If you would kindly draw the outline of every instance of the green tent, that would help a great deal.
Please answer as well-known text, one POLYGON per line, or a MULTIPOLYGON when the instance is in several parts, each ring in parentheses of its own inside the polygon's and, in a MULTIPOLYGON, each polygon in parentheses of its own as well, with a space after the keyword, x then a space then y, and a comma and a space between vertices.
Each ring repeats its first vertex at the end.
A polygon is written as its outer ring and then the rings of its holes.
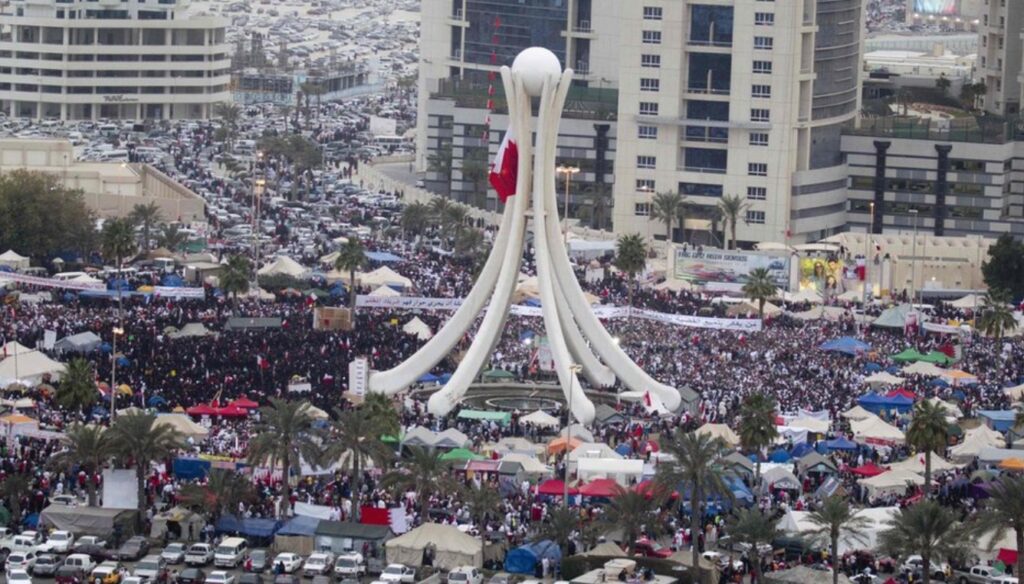
POLYGON ((927 360, 926 356, 915 349, 911 348, 891 356, 891 360, 898 362, 913 362, 927 360))
POLYGON ((453 462, 463 462, 471 460, 482 460, 486 458, 465 448, 455 448, 442 455, 440 459, 444 461, 453 462))
POLYGON ((932 351, 923 356, 921 360, 940 365, 947 365, 955 362, 945 354, 939 351, 932 351))
POLYGON ((494 421, 503 425, 508 425, 511 420, 511 412, 503 412, 487 411, 464 409, 459 412, 458 418, 462 419, 477 420, 494 421))
POLYGON ((493 369, 483 373, 483 378, 492 380, 499 379, 514 379, 515 375, 508 371, 500 369, 493 369))

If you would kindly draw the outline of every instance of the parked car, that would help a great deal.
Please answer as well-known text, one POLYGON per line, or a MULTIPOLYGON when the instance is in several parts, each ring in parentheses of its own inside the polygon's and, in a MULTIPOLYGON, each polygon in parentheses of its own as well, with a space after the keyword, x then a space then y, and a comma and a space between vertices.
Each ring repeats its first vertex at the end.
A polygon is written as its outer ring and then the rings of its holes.
POLYGON ((176 584, 205 584, 206 578, 205 572, 201 569, 193 567, 182 569, 176 580, 176 584))
POLYGON ((314 575, 311 580, 311 584, 333 584, 332 576, 328 575, 314 575))
POLYGON ((299 584, 302 582, 298 576, 291 574, 280 574, 274 577, 273 584, 299 584))
POLYGON ((183 563, 184 561, 187 548, 184 543, 176 542, 167 545, 161 552, 160 557, 164 559, 167 564, 172 565, 183 563))
POLYGON ((42 553, 37 556, 32 575, 37 577, 40 576, 55 576, 58 568, 60 567, 61 563, 58 557, 51 553, 42 553))
POLYGON ((139 577, 147 579, 153 582, 166 582, 169 576, 166 561, 161 555, 148 555, 135 564, 133 575, 139 577))
POLYGON ((38 551, 44 551, 53 553, 64 554, 69 553, 75 544, 75 537, 70 531, 54 531, 49 536, 46 541, 38 547, 38 551))
POLYGON ((32 579, 28 572, 18 569, 9 572, 6 577, 7 584, 32 584, 32 579))
POLYGON ((78 584, 85 582, 86 572, 79 567, 66 565, 61 565, 57 570, 54 576, 56 584, 78 584))
POLYGON ((284 573, 289 574, 296 572, 301 568, 303 562, 302 557, 297 554, 291 553, 281 553, 274 557, 272 566, 275 567, 279 565, 281 566, 284 573))
POLYGON ((14 551, 7 557, 6 568, 8 573, 18 570, 23 570, 31 574, 37 558, 36 552, 30 550, 28 551, 14 551))
POLYGON ((266 584, 264 577, 260 574, 256 573, 242 573, 238 578, 238 584, 266 584))
POLYGON ((95 567, 97 565, 95 559, 89 554, 76 552, 65 558, 63 565, 77 568, 87 573, 91 572, 95 567))
POLYGON ((335 556, 329 552, 318 552, 310 555, 305 562, 303 566, 303 575, 306 577, 329 574, 334 567, 335 556))
POLYGON ((668 548, 662 546, 656 542, 647 538, 643 538, 636 541, 634 546, 635 554, 645 557, 662 558, 668 558, 673 552, 668 548))
POLYGON ((269 561, 270 557, 266 549, 252 549, 249 554, 249 561, 244 562, 245 569, 250 572, 259 573, 266 571, 269 567, 269 561))
POLYGON ((83 556, 91 560, 93 564, 101 562, 111 558, 115 555, 109 550, 100 546, 88 544, 79 544, 74 547, 72 556, 83 556))
POLYGON ((210 573, 206 580, 207 584, 235 584, 235 577, 227 572, 222 570, 218 570, 210 573))
POLYGON ((334 569, 334 573, 340 577, 360 578, 366 574, 366 565, 362 555, 356 552, 350 552, 338 556, 335 562, 334 569))
POLYGON ((147 579, 142 577, 136 576, 128 576, 123 578, 121 584, 148 584, 151 582, 147 579))
POLYGON ((415 582, 416 577, 416 573, 415 569, 401 564, 390 564, 380 573, 380 581, 393 584, 398 583, 411 584, 415 582))
POLYGON ((994 568, 991 566, 981 565, 973 566, 966 570, 958 571, 954 572, 954 577, 958 584, 990 584, 995 574, 994 568))
POLYGON ((214 549, 211 545, 203 543, 195 543, 188 547, 184 560, 185 564, 191 566, 203 566, 207 565, 213 561, 214 549))
POLYGON ((145 537, 139 536, 133 536, 120 546, 116 555, 118 559, 125 560, 134 561, 144 556, 149 550, 149 542, 145 537))
MULTIPOLYGON (((912 573, 919 574, 923 567, 923 558, 919 555, 910 555, 904 561, 900 568, 900 573, 906 575, 912 573)), ((941 581, 945 581, 948 568, 948 564, 938 564, 931 561, 930 571, 931 578, 936 579, 941 581)))
POLYGON ((488 584, 512 584, 513 579, 512 575, 506 572, 498 572, 490 577, 488 580, 488 584))
POLYGON ((93 545, 104 548, 108 547, 107 546, 107 542, 103 538, 96 536, 90 536, 82 536, 77 539, 73 549, 80 546, 93 545))
POLYGON ((107 561, 94 568, 89 577, 90 584, 120 584, 122 575, 122 570, 123 566, 118 562, 114 561, 107 561))
POLYGON ((449 584, 483 584, 483 576, 481 572, 474 567, 468 566, 462 566, 452 569, 448 574, 448 580, 449 584))

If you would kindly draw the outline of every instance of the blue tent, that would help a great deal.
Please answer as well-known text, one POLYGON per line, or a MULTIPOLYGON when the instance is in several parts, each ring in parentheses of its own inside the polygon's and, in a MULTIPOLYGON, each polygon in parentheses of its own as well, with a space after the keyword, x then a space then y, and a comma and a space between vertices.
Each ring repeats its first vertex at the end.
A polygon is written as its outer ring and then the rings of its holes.
POLYGON ((948 387, 949 385, 946 381, 940 378, 935 378, 929 382, 930 385, 940 387, 948 387))
POLYGON ((211 467, 211 462, 209 461, 196 458, 175 458, 172 463, 172 472, 176 478, 187 480, 201 479, 206 477, 211 467))
POLYGON ((754 496, 748 487, 738 477, 732 476, 728 476, 725 481, 729 488, 734 498, 738 501, 747 504, 754 502, 754 496))
POLYGON ((904 413, 909 412, 913 407, 914 399, 898 394, 888 398, 885 398, 889 400, 889 407, 886 409, 895 409, 900 413, 904 413))
POLYGON ((791 458, 801 458, 807 454, 813 451, 813 449, 807 442, 801 442, 793 446, 790 452, 791 458))
POLYGON ((537 564, 546 558, 555 563, 561 561, 561 552, 557 544, 549 540, 524 545, 507 552, 504 568, 508 573, 534 575, 537 564))
POLYGON ((900 367, 895 366, 891 366, 887 368, 886 367, 886 372, 895 375, 899 374, 901 371, 900 367))
POLYGON ((1013 410, 981 410, 977 412, 991 429, 999 432, 1004 433, 1012 428, 1017 411, 1013 410))
POLYGON ((966 398, 966 394, 961 390, 954 390, 951 394, 952 398, 958 401, 962 401, 966 398))
POLYGON ((882 368, 880 364, 872 362, 870 362, 865 365, 864 370, 867 373, 874 373, 882 371, 882 368))
POLYGON ((627 456, 632 453, 632 447, 627 443, 623 442, 616 446, 615 452, 623 456, 627 456))
POLYGON ((304 516, 295 516, 281 527, 276 533, 276 535, 289 536, 314 536, 317 528, 321 520, 319 518, 304 516))
POLYGON ((388 263, 400 261, 403 259, 396 255, 387 252, 367 251, 365 254, 367 259, 372 262, 388 263))
POLYGON ((108 284, 107 289, 117 291, 119 288, 122 292, 127 291, 131 291, 131 286, 126 280, 122 279, 112 279, 108 284))
POLYGON ((826 342, 819 347, 823 351, 840 352, 846 354, 855 356, 871 349, 870 345, 852 337, 848 336, 826 342))
POLYGON ((858 400, 858 404, 863 408, 873 413, 878 414, 883 411, 887 410, 891 402, 887 397, 871 392, 862 396, 858 400))
POLYGON ((857 450, 857 444, 843 437, 840 437, 835 439, 826 441, 822 443, 827 450, 857 450))
POLYGON ((165 399, 161 396, 152 396, 147 399, 147 406, 153 408, 162 406, 167 404, 165 399))
POLYGON ((785 463, 791 461, 791 456, 785 449, 779 448, 770 453, 768 460, 773 463, 785 463))
POLYGON ((432 383, 437 382, 439 378, 431 373, 428 372, 420 377, 417 381, 420 383, 432 383))
POLYGON ((167 287, 183 287, 185 284, 184 280, 176 274, 165 274, 161 280, 161 285, 167 287))
POLYGON ((117 363, 118 367, 129 367, 131 364, 130 360, 123 356, 122 356, 117 359, 116 363, 117 363))
POLYGON ((235 533, 247 536, 261 538, 270 538, 280 529, 282 522, 273 519, 253 518, 244 518, 240 520, 235 516, 231 515, 225 515, 220 518, 215 526, 217 533, 235 533))
POLYGON ((451 379, 452 375, 451 373, 442 373, 438 378, 438 383, 443 385, 445 384, 451 379))

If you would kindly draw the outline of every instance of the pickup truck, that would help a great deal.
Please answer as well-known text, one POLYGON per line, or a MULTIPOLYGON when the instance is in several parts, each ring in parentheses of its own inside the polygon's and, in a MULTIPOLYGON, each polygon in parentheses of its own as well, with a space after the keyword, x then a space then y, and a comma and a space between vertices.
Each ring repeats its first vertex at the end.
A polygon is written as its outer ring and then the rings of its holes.
POLYGON ((185 555, 184 561, 187 566, 205 566, 211 563, 214 557, 214 548, 210 545, 202 543, 195 543, 189 547, 185 555))
POLYGON ((32 531, 28 531, 22 534, 10 536, 0 541, 0 551, 4 554, 9 554, 13 552, 24 552, 35 549, 41 542, 41 536, 36 532, 32 531))
POLYGON ((965 570, 960 570, 954 571, 953 577, 953 581, 959 584, 989 584, 995 575, 994 567, 982 565, 977 565, 965 570))

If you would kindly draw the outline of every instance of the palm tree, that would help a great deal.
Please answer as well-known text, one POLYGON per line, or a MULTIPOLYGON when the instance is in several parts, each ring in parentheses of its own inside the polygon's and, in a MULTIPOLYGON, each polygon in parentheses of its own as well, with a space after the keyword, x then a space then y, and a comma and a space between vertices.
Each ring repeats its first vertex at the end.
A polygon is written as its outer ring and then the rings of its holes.
POLYGON ((378 429, 380 435, 397 435, 401 429, 399 415, 391 398, 384 394, 370 391, 364 398, 363 402, 357 410, 365 417, 371 419, 378 429))
POLYGON ((58 403, 67 410, 85 412, 87 408, 95 403, 98 397, 94 371, 91 363, 85 359, 75 358, 66 365, 66 369, 57 386, 56 397, 58 403))
POLYGON ((173 252, 180 251, 188 241, 188 237, 186 233, 182 232, 177 225, 165 225, 162 231, 158 237, 158 245, 173 252))
POLYGON ((731 239, 729 249, 736 249, 737 237, 736 235, 738 222, 745 209, 749 208, 749 203, 745 202, 739 195, 725 195, 719 202, 718 206, 721 211, 722 217, 730 229, 731 239))
POLYGON ((484 243, 484 238, 483 234, 480 230, 472 228, 462 229, 455 239, 454 251, 455 255, 461 257, 473 257, 480 249, 484 243))
POLYGON ((0 498, 5 499, 8 503, 11 513, 11 524, 16 525, 20 525, 22 512, 21 500, 27 496, 31 491, 32 486, 30 477, 23 473, 12 473, 6 477, 0 485, 0 498))
POLYGON ((341 271, 347 271, 350 277, 349 282, 349 292, 350 308, 354 314, 356 306, 356 279, 355 274, 358 269, 367 263, 367 259, 363 245, 357 238, 351 237, 338 251, 338 256, 334 263, 334 269, 341 271))
POLYGON ((115 260, 115 264, 119 270, 123 267, 123 261, 137 253, 136 239, 132 222, 123 218, 113 218, 106 221, 103 226, 101 233, 101 245, 104 258, 115 260))
POLYGON ((405 206, 402 212, 400 221, 402 229, 407 233, 417 236, 423 233, 429 225, 430 215, 431 210, 429 206, 425 204, 417 202, 413 202, 405 206))
POLYGON ((244 294, 249 291, 252 271, 252 266, 248 257, 241 255, 234 255, 229 258, 227 263, 223 268, 219 276, 219 284, 224 293, 232 297, 234 303, 237 308, 237 299, 240 294, 244 294))
POLYGON ((759 452, 772 444, 778 435, 776 423, 776 400, 760 392, 751 395, 745 399, 740 410, 739 436, 742 447, 748 452, 753 452, 757 454, 755 482, 759 484, 760 480, 761 457, 759 452))
MULTIPOLYGON (((975 533, 982 534, 993 533, 987 542, 990 551, 996 542, 1001 541, 1007 529, 1015 530, 1016 550, 1024 550, 1024 477, 1004 474, 990 486, 989 498, 979 501, 984 508, 972 518, 975 533)), ((1019 578, 1024 572, 1024 554, 1018 553, 1014 573, 1019 578)))
POLYGON ((145 253, 149 251, 150 236, 152 228, 162 220, 162 212, 159 206, 151 201, 148 205, 136 204, 129 215, 129 219, 135 224, 141 226, 142 230, 143 242, 142 248, 145 253))
POLYGON ((742 288, 743 293, 749 298, 757 300, 758 304, 758 311, 760 320, 764 318, 764 307, 766 300, 776 294, 776 286, 767 268, 755 268, 749 272, 747 281, 742 288))
POLYGON ((490 167, 487 157, 487 148, 476 148, 466 152, 463 158, 461 171, 463 180, 471 183, 473 189, 472 194, 472 204, 479 208, 485 208, 487 199, 487 179, 490 171, 490 167))
POLYGON ((280 516, 285 517, 290 505, 290 474, 293 470, 298 474, 301 470, 301 461, 305 460, 312 464, 318 464, 323 448, 313 429, 314 418, 311 412, 309 403, 305 401, 295 401, 271 397, 269 405, 260 408, 261 420, 256 427, 255 437, 249 443, 247 457, 249 463, 255 465, 264 465, 272 469, 281 468, 283 477, 283 491, 281 501, 280 516))
POLYGON ((86 486, 88 494, 88 507, 96 507, 96 485, 93 477, 113 455, 114 451, 109 432, 103 426, 76 424, 69 427, 62 438, 64 449, 53 457, 49 462, 55 467, 70 472, 76 468, 80 469, 88 475, 86 486))
POLYGON ((444 209, 444 213, 441 217, 441 225, 443 229, 449 233, 449 238, 454 239, 466 228, 469 221, 469 214, 468 209, 465 205, 459 204, 448 204, 444 209))
POLYGON ((761 582, 761 577, 760 545, 769 544, 777 537, 780 532, 778 525, 780 518, 766 514, 759 508, 755 507, 734 511, 730 522, 729 531, 735 541, 749 545, 748 557, 752 570, 752 582, 761 582))
POLYGON ((844 537, 851 541, 867 544, 868 540, 866 531, 872 527, 872 522, 864 516, 859 515, 846 499, 839 495, 833 495, 824 500, 819 508, 811 512, 808 516, 808 521, 817 528, 811 532, 817 538, 827 540, 830 545, 830 557, 833 564, 833 584, 838 584, 839 578, 839 539, 844 537))
POLYGON ((354 521, 359 522, 362 473, 371 461, 379 467, 384 466, 391 456, 391 452, 380 439, 383 432, 379 419, 360 409, 338 412, 337 421, 332 421, 324 442, 327 446, 324 455, 325 460, 330 463, 340 461, 344 470, 351 478, 351 495, 354 521))
POLYGON ((684 201, 686 197, 677 192, 664 192, 655 194, 651 203, 650 214, 653 219, 663 222, 666 227, 666 241, 670 243, 674 241, 672 228, 678 218, 682 227, 683 212, 684 210, 684 201))
POLYGON ((381 482, 382 486, 393 489, 399 494, 413 490, 416 494, 424 523, 429 519, 429 498, 431 494, 447 492, 453 488, 448 475, 448 465, 441 458, 440 452, 419 447, 409 447, 410 458, 403 462, 402 468, 391 471, 384 475, 381 482))
POLYGON ((583 202, 582 206, 589 210, 588 214, 591 228, 602 230, 607 226, 607 217, 611 207, 611 191, 607 184, 600 183, 589 185, 585 187, 582 194, 583 202))
POLYGON ((252 500, 255 495, 253 491, 252 482, 237 472, 214 468, 209 472, 204 483, 193 482, 183 486, 179 495, 179 500, 184 506, 201 510, 210 514, 213 524, 223 515, 235 512, 240 504, 252 500))
POLYGON ((215 104, 214 113, 215 116, 221 118, 228 149, 231 150, 238 131, 238 123, 241 117, 241 109, 237 104, 226 102, 215 104))
POLYGON ((141 530, 148 505, 146 494, 146 481, 152 462, 168 458, 183 441, 183 435, 170 425, 165 424, 155 425, 156 415, 133 413, 119 416, 109 429, 109 439, 113 447, 115 455, 125 464, 135 464, 138 495, 138 509, 137 526, 141 530))
POLYGON ((628 298, 629 304, 632 308, 636 274, 645 269, 647 250, 645 242, 640 234, 630 234, 620 236, 617 242, 616 256, 613 261, 616 267, 627 274, 630 281, 628 285, 628 298))
MULTIPOLYGON (((450 195, 452 172, 453 151, 450 143, 440 147, 440 148, 427 156, 427 170, 438 175, 444 180, 444 188, 443 193, 446 197, 450 195)), ((439 199, 443 201, 448 199, 439 199)))
POLYGON ((652 498, 651 493, 659 493, 663 491, 654 489, 647 493, 619 488, 603 511, 601 521, 606 531, 621 530, 623 541, 630 555, 634 554, 636 541, 645 532, 653 537, 659 535, 663 527, 663 522, 660 516, 665 498, 656 494, 652 498))
POLYGON ((932 500, 925 500, 900 510, 886 522, 886 529, 880 532, 878 540, 881 550, 894 556, 914 554, 920 554, 922 558, 923 575, 925 584, 931 581, 932 572, 931 568, 932 560, 946 558, 955 552, 958 547, 971 545, 969 535, 963 527, 958 524, 955 512, 932 500))
POLYGON ((431 220, 439 226, 443 227, 444 220, 447 215, 448 208, 455 205, 447 199, 438 197, 431 200, 429 205, 430 209, 430 214, 431 220))
POLYGON ((581 529, 581 520, 580 511, 576 509, 558 506, 550 511, 543 522, 537 528, 537 540, 552 540, 559 545, 563 558, 569 555, 568 545, 573 533, 581 529))
MULTIPOLYGON (((702 513, 707 497, 717 495, 730 499, 732 495, 725 479, 726 474, 722 462, 727 452, 727 445, 719 438, 693 432, 678 435, 662 446, 663 450, 674 458, 659 464, 655 478, 656 484, 667 492, 687 486, 690 490, 690 525, 692 535, 701 532, 702 513)), ((692 564, 699 573, 699 550, 695 542, 692 548, 692 564)))
POLYGON ((1010 294, 1004 290, 990 290, 983 298, 978 328, 985 334, 994 338, 999 341, 1007 331, 1012 331, 1017 325, 1010 303, 1010 294))
POLYGON ((495 518, 498 514, 503 500, 498 490, 488 485, 471 486, 461 489, 461 499, 468 508, 472 519, 482 534, 486 531, 485 527, 488 514, 495 518))
POLYGON ((925 481, 924 488, 925 498, 931 495, 932 470, 932 457, 933 451, 940 451, 944 452, 948 444, 948 431, 949 425, 946 419, 946 410, 944 406, 933 401, 923 400, 915 403, 913 417, 906 433, 906 441, 919 452, 924 451, 925 457, 925 481))

